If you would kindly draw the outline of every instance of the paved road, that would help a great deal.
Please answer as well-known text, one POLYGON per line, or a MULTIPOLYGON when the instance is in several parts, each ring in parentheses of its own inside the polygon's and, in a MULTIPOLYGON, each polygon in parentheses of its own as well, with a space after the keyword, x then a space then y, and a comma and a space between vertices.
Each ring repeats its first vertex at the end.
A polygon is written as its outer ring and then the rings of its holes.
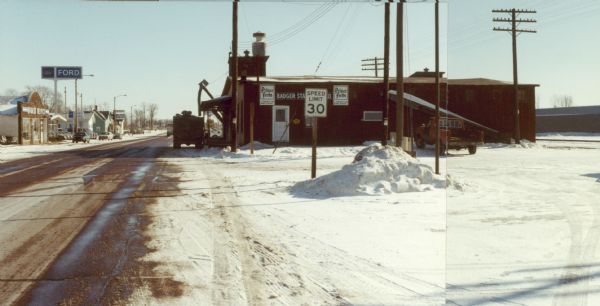
POLYGON ((179 284, 167 276, 153 277, 152 272, 156 264, 139 260, 148 250, 144 243, 148 239, 143 232, 150 221, 144 215, 144 207, 153 202, 156 197, 176 190, 175 183, 161 183, 161 190, 156 190, 156 174, 167 165, 154 160, 169 149, 169 140, 163 136, 146 139, 106 144, 93 147, 84 146, 80 149, 4 163, 0 167, 0 288, 0 302, 10 304, 108 304, 121 302, 139 286, 161 286, 160 294, 176 294, 180 291, 179 284))

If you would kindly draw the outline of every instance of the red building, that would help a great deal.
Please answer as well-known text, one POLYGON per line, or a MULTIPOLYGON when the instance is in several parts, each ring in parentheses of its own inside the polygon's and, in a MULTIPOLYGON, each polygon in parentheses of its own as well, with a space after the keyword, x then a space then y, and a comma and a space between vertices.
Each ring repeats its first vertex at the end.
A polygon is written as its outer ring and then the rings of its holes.
MULTIPOLYGON (((311 141, 311 121, 304 117, 304 93, 307 88, 327 89, 328 94, 326 111, 328 116, 318 120, 318 136, 320 145, 342 145, 359 144, 369 140, 382 140, 384 132, 383 112, 385 103, 383 79, 374 77, 333 77, 311 76, 265 77, 268 57, 264 53, 263 33, 256 33, 257 41, 253 43, 253 57, 247 51, 244 56, 238 58, 238 70, 241 75, 238 79, 237 134, 239 144, 249 143, 252 126, 255 141, 270 143, 282 142, 292 145, 308 145, 311 141)), ((514 131, 514 119, 513 87, 511 83, 486 79, 450 79, 440 78, 441 107, 497 131, 496 134, 486 133, 486 141, 509 141, 514 131)), ((519 86, 520 130, 521 138, 535 142, 535 89, 538 85, 524 84, 519 86)), ((405 92, 429 102, 435 104, 435 73, 426 69, 404 79, 405 92)), ((202 111, 223 112, 216 117, 225 122, 224 141, 229 142, 231 135, 228 122, 232 121, 231 81, 230 77, 224 86, 222 97, 203 102, 202 111)), ((405 109, 405 136, 410 136, 411 122, 414 128, 429 119, 430 113, 405 109)), ((395 129, 395 102, 390 101, 388 115, 389 131, 388 140, 395 129)), ((391 77, 389 89, 395 89, 395 79, 391 77)))
MULTIPOLYGON (((383 136, 383 121, 384 91, 382 79, 371 77, 261 77, 257 83, 256 77, 240 78, 238 112, 239 123, 238 140, 241 145, 250 141, 250 110, 254 108, 254 140, 266 143, 282 142, 294 145, 309 145, 311 140, 311 122, 304 117, 304 93, 307 88, 323 88, 328 90, 327 117, 319 119, 319 143, 323 145, 339 145, 360 144, 368 140, 381 140, 383 136), (341 95, 345 99, 334 99, 333 91, 341 95)), ((487 141, 503 141, 508 142, 513 134, 513 89, 510 83, 485 79, 471 79, 451 80, 441 79, 441 107, 449 110, 483 125, 499 131, 498 135, 486 134, 487 141), (446 102, 446 88, 448 93, 446 102)), ((520 120, 521 138, 535 142, 535 85, 520 85, 520 120)), ((405 92, 435 104, 435 79, 431 77, 413 76, 404 79, 405 92)), ((389 122, 390 132, 394 134, 395 120, 395 102, 389 101, 389 122)), ((419 125, 427 120, 431 114, 417 111, 413 115, 413 126, 419 125)), ((410 111, 405 109, 405 136, 410 136, 410 111)), ((230 82, 226 82, 224 95, 230 95, 230 82)), ((395 78, 390 80, 390 89, 395 89, 395 78)))

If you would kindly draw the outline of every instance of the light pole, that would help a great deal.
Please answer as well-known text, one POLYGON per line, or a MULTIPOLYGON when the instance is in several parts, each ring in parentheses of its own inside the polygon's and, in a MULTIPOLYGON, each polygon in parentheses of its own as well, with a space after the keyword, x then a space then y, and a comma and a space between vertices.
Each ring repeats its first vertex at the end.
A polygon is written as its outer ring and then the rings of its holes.
POLYGON ((127 96, 127 94, 122 94, 113 97, 113 134, 116 134, 116 117, 115 113, 116 107, 116 98, 119 97, 123 96, 127 96))
POLYGON ((134 134, 133 133, 132 126, 133 121, 132 119, 133 111, 133 107, 136 107, 136 105, 132 105, 130 108, 130 122, 129 127, 130 135, 134 134))
MULTIPOLYGON (((77 85, 77 78, 74 79, 75 83, 75 89, 74 87, 75 95, 75 104, 74 123, 74 128, 73 133, 77 132, 78 128, 78 111, 77 102, 78 98, 77 85)), ((82 79, 85 76, 95 77, 94 76, 93 74, 88 74, 90 75, 82 75, 82 79)))

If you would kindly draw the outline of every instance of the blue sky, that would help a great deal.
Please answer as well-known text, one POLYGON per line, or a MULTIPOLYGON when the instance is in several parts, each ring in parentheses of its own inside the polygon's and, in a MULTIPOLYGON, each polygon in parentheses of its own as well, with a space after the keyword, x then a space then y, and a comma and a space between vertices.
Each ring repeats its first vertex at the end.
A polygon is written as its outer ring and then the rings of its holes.
MULTIPOLYGON (((27 85, 53 86, 52 81, 40 79, 40 67, 55 65, 82 66, 85 74, 93 73, 95 78, 86 78, 78 83, 79 90, 83 92, 84 103, 112 104, 113 96, 125 93, 129 96, 118 98, 118 107, 125 108, 145 102, 159 104, 159 117, 166 118, 184 109, 194 109, 198 81, 208 79, 212 93, 219 94, 224 82, 231 37, 231 2, 220 1, 102 2, 21 0, 1 0, 0 8, 0 94, 10 87, 21 91, 27 85)), ((454 0, 441 5, 442 21, 442 70, 451 78, 481 77, 512 81, 510 36, 506 33, 492 31, 492 8, 531 8, 539 10, 533 17, 541 22, 531 25, 539 33, 519 35, 519 82, 540 84, 539 93, 541 107, 551 107, 551 97, 556 94, 572 95, 576 105, 600 104, 599 98, 593 91, 599 84, 600 61, 596 57, 600 50, 600 42, 593 31, 600 28, 600 2, 592 0, 557 1, 553 0, 509 1, 454 0)), ((327 13, 293 37, 268 46, 269 61, 267 67, 268 75, 314 75, 317 64, 322 63, 316 75, 372 75, 360 69, 360 59, 383 55, 383 5, 371 2, 336 3, 327 13)), ((241 42, 251 42, 253 31, 267 32, 267 42, 283 36, 281 32, 323 7, 323 3, 245 2, 241 1, 239 16, 239 37, 241 42)), ((405 76, 425 67, 433 68, 433 3, 409 3, 407 7, 407 32, 405 76)), ((66 87, 69 105, 73 102, 73 81, 59 81, 60 92, 66 87)), ((395 34, 395 6, 392 10, 392 38, 395 34)), ((392 39, 391 54, 395 54, 395 43, 392 39)), ((396 59, 392 56, 392 69, 396 59)))

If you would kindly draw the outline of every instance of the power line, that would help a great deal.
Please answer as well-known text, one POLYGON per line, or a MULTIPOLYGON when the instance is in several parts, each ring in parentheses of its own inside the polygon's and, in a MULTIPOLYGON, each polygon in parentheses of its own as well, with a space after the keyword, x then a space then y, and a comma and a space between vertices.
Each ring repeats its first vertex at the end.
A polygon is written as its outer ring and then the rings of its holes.
MULTIPOLYGON (((270 44, 272 46, 283 42, 299 33, 311 25, 325 15, 335 7, 339 3, 335 2, 329 2, 321 5, 310 13, 302 19, 292 25, 281 31, 271 35, 270 44)), ((248 46, 253 42, 249 41, 246 41, 241 43, 241 45, 248 46)))
POLYGON ((351 5, 348 5, 341 20, 336 29, 333 36, 329 42, 329 43, 325 51, 316 68, 314 74, 316 75, 324 59, 328 53, 332 45, 336 38, 338 33, 346 18, 349 10, 351 7, 351 5))

